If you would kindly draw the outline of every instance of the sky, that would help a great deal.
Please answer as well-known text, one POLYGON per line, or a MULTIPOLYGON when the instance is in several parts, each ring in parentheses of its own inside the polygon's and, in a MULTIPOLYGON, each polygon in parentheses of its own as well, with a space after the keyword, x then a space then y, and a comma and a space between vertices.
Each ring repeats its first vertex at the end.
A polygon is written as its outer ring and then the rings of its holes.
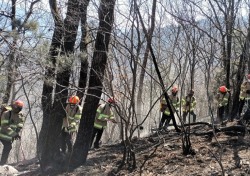
MULTIPOLYGON (((124 28, 132 24, 127 21, 131 21, 129 14, 130 0, 116 0, 115 22, 116 26, 120 28, 124 28)), ((37 3, 34 7, 37 13, 32 17, 34 20, 38 21, 41 28, 45 28, 49 26, 53 27, 53 21, 51 17, 48 1, 50 0, 41 0, 41 3, 37 3)), ((162 0, 158 0, 157 2, 156 25, 163 27, 167 26, 167 25, 175 23, 174 19, 169 13, 169 8, 165 7, 172 1, 162 0)), ((97 11, 99 4, 99 0, 91 0, 88 9, 88 21, 93 21, 91 22, 97 21, 98 17, 97 11)), ((147 24, 151 21, 148 20, 151 13, 151 9, 152 1, 144 1, 140 7, 140 11, 144 19, 144 23, 147 24)), ((28 8, 32 0, 17 0, 18 7, 17 8, 17 16, 20 18, 24 18, 28 8)), ((58 6, 63 13, 61 14, 66 15, 66 4, 67 0, 60 0, 58 6)), ((0 4, 0 11, 7 11, 6 5, 10 7, 10 0, 3 0, 0 4)), ((247 4, 240 8, 240 13, 244 16, 248 16, 247 4)), ((200 13, 196 13, 196 20, 200 20, 200 19, 204 18, 200 13)), ((202 6, 204 10, 208 6, 207 1, 202 1, 202 6)), ((176 5, 178 8, 178 3, 185 2, 176 0, 176 5)))

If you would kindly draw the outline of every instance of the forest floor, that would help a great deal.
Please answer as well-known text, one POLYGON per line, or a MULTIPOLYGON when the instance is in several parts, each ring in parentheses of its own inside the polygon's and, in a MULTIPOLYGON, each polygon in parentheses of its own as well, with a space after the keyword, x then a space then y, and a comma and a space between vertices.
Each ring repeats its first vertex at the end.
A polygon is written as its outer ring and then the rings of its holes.
MULTIPOLYGON (((122 175, 130 176, 134 175, 151 176, 166 176, 170 175, 177 176, 206 176, 204 175, 213 176, 221 175, 234 176, 243 176, 250 175, 250 136, 248 133, 243 137, 240 133, 222 132, 217 131, 216 137, 209 135, 204 134, 211 130, 209 126, 200 124, 191 127, 191 132, 193 133, 206 132, 202 135, 190 134, 191 146, 196 154, 194 155, 183 155, 182 146, 182 135, 172 130, 167 133, 165 132, 157 132, 152 134, 151 136, 139 139, 133 139, 134 149, 136 160, 136 168, 130 171, 126 165, 121 169, 117 169, 123 157, 123 144, 103 145, 100 149, 94 150, 90 150, 86 164, 71 171, 66 173, 60 174, 53 173, 47 175, 73 176, 77 175, 82 176, 101 176, 122 175)), ((39 166, 38 162, 29 162, 29 164, 18 164, 14 166, 20 173, 16 175, 39 175, 39 166)), ((236 125, 235 121, 234 122, 227 123, 226 127, 231 127, 236 125)))

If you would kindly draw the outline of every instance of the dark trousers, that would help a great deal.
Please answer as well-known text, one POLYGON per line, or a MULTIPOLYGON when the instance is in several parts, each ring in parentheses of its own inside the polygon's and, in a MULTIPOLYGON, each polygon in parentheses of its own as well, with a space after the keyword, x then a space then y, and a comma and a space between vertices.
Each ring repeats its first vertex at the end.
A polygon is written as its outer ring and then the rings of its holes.
POLYGON ((223 123, 223 117, 225 109, 225 108, 223 105, 222 107, 218 107, 218 110, 217 111, 219 123, 223 123))
POLYGON ((169 115, 165 115, 167 114, 162 113, 162 115, 159 126, 159 128, 160 130, 163 126, 167 128, 170 122, 171 118, 171 116, 169 115))
POLYGON ((241 114, 243 109, 243 107, 245 103, 245 97, 244 99, 240 99, 239 104, 239 113, 238 111, 240 117, 241 114))
POLYGON ((102 129, 98 129, 94 127, 92 137, 91 146, 94 140, 95 137, 94 148, 99 148, 100 147, 99 144, 101 138, 104 130, 102 127, 102 129))
POLYGON ((64 127, 61 132, 61 149, 63 153, 66 153, 66 148, 68 149, 68 153, 71 153, 72 152, 73 142, 72 135, 73 137, 72 133, 65 132, 64 127))
POLYGON ((183 122, 186 123, 186 118, 189 112, 190 114, 191 115, 193 116, 193 122, 196 122, 196 113, 195 115, 194 111, 186 112, 187 111, 183 112, 183 122))
POLYGON ((0 140, 3 145, 2 155, 1 158, 0 165, 2 165, 6 164, 6 163, 8 159, 9 154, 12 148, 12 143, 11 141, 7 141, 0 139, 0 140))

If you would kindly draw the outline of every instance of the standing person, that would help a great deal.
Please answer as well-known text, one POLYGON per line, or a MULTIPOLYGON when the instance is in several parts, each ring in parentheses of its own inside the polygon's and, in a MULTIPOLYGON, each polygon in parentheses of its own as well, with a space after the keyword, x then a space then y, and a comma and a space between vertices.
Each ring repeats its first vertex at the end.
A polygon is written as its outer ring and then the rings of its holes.
POLYGON ((61 133, 61 150, 63 154, 66 154, 66 148, 68 148, 68 153, 70 153, 72 152, 73 142, 73 135, 78 131, 78 127, 82 114, 82 108, 79 104, 80 101, 78 96, 71 96, 68 101, 68 103, 65 109, 66 113, 66 117, 63 118, 63 123, 61 133))
POLYGON ((196 105, 196 98, 194 96, 194 91, 195 90, 191 89, 188 94, 183 100, 182 98, 183 114, 183 120, 185 124, 186 122, 186 118, 189 112, 193 117, 193 122, 196 122, 196 114, 194 113, 194 109, 196 105))
POLYGON ((225 108, 228 104, 229 95, 228 90, 226 87, 227 86, 220 86, 216 97, 218 103, 217 118, 219 124, 224 125, 223 122, 223 118, 225 110, 225 108))
MULTIPOLYGON (((170 115, 170 111, 167 105, 167 103, 165 99, 165 97, 163 97, 160 101, 161 108, 160 108, 162 112, 162 115, 159 126, 159 130, 160 128, 161 130, 164 125, 164 128, 166 131, 169 125, 170 121, 173 118, 170 115)), ((178 91, 178 89, 177 87, 173 87, 171 91, 171 96, 170 94, 169 98, 173 112, 174 112, 178 111, 180 102, 179 103, 179 99, 177 95, 178 91)))
MULTIPOLYGON (((250 100, 250 74, 248 74, 247 77, 247 82, 246 80, 243 84, 242 82, 241 89, 239 99, 239 108, 238 117, 240 118, 245 102, 250 100)), ((250 102, 248 102, 248 106, 250 106, 249 104, 250 102)))
POLYGON ((111 106, 115 104, 115 102, 114 98, 109 98, 107 103, 101 104, 97 109, 94 125, 93 133, 92 135, 92 139, 91 146, 93 142, 95 137, 96 137, 94 144, 94 148, 100 148, 99 143, 102 136, 104 130, 107 126, 107 121, 110 121, 114 123, 117 123, 114 118, 113 112, 111 108, 111 106))
POLYGON ((23 109, 24 103, 20 100, 16 100, 11 104, 11 108, 2 113, 1 118, 0 138, 0 140, 3 145, 2 155, 0 163, 0 165, 2 165, 6 164, 10 152, 12 148, 12 143, 14 140, 18 140, 22 138, 20 136, 19 134, 24 124, 24 118, 22 112, 21 114, 22 107, 23 109))

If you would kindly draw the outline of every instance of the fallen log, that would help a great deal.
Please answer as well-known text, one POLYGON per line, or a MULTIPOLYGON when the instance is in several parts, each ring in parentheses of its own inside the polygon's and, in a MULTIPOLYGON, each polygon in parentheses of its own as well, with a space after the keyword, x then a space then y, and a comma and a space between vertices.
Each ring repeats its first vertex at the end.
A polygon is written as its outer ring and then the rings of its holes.
POLYGON ((208 135, 213 135, 214 131, 215 133, 222 132, 234 132, 234 133, 238 132, 244 134, 245 134, 246 130, 249 131, 250 129, 248 129, 244 126, 239 125, 235 125, 233 126, 223 127, 217 128, 219 127, 215 127, 214 130, 212 129, 208 131, 204 132, 197 132, 191 133, 197 136, 208 135))

